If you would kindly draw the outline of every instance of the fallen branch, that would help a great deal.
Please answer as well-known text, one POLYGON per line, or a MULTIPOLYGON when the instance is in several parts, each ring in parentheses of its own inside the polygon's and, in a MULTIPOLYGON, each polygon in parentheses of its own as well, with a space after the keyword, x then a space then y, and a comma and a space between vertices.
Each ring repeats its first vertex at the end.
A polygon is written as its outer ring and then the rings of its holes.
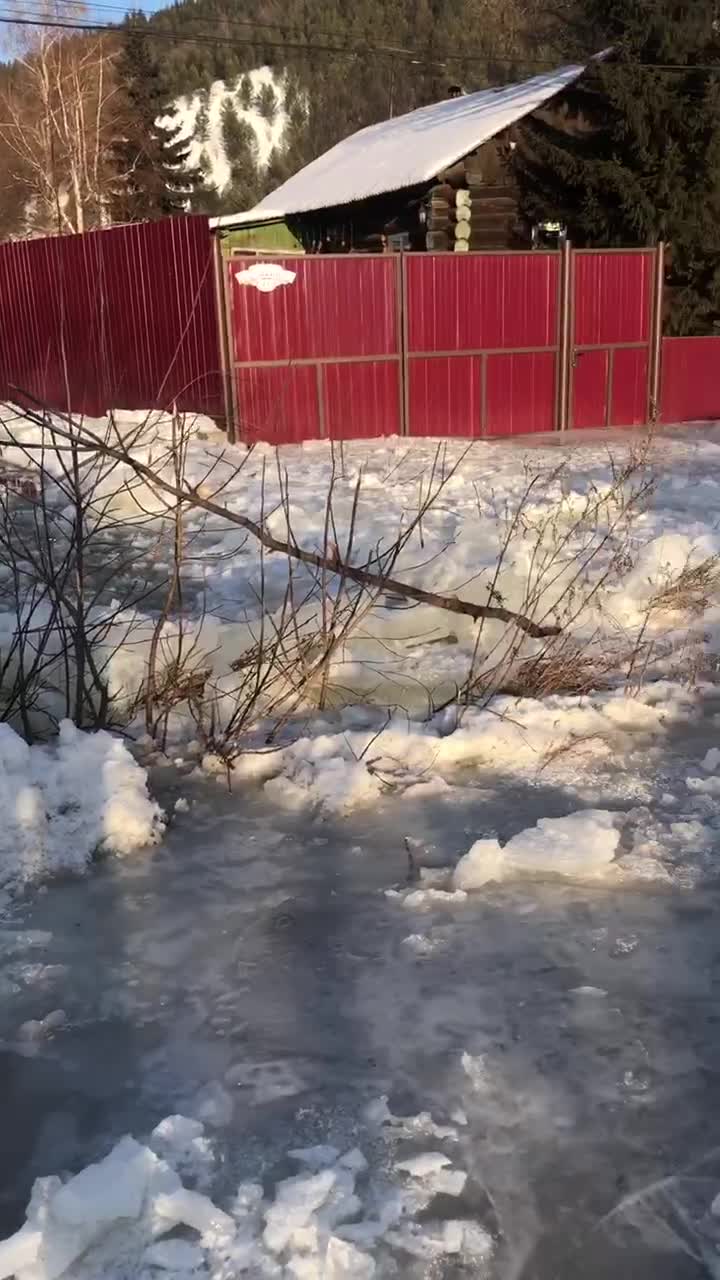
MULTIPOLYGON (((151 468, 133 457, 126 449, 112 446, 81 426, 71 422, 72 432, 57 425, 57 417, 70 421, 63 415, 54 415, 51 425, 43 415, 26 409, 23 416, 42 427, 49 427, 53 435, 72 441, 75 447, 84 436, 87 450, 131 467, 135 473, 172 498, 240 527, 249 533, 267 549, 359 584, 391 593, 451 613, 468 616, 475 620, 490 619, 512 624, 532 638, 546 638, 562 634, 558 625, 539 625, 526 616, 500 606, 482 605, 450 595, 440 594, 343 562, 339 555, 327 556, 276 538, 255 521, 201 495, 195 487, 180 486, 164 479, 151 468)), ((35 447, 24 443, 25 448, 35 447)))

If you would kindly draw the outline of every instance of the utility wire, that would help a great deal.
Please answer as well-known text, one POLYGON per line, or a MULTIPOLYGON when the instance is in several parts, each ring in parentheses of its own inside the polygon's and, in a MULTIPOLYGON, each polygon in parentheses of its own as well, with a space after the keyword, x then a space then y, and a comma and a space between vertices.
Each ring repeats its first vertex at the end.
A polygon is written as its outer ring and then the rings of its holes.
MULTIPOLYGON (((352 57, 379 55, 407 59, 430 66, 442 66, 444 62, 475 62, 521 68, 534 67, 558 68, 558 60, 542 59, 518 56, 509 57, 488 52, 455 52, 433 47, 436 58, 428 57, 430 50, 387 45, 373 46, 368 44, 342 45, 300 40, 269 40, 260 34, 257 38, 242 38, 212 35, 207 33, 185 34, 152 26, 85 21, 77 22, 55 18, 0 15, 0 24, 5 25, 74 31, 119 34, 129 30, 150 40, 163 40, 178 44, 203 45, 216 48, 257 47, 264 49, 290 50, 307 53, 322 53, 352 57)), ((716 74, 720 73, 720 64, 665 64, 634 62, 625 65, 656 72, 680 74, 696 71, 716 74)), ((248 20, 248 25, 255 28, 282 29, 274 24, 257 24, 248 20)), ((595 55, 590 54, 579 60, 590 62, 595 55)))
POLYGON ((472 61, 519 67, 538 66, 553 68, 558 66, 557 60, 498 56, 491 53, 460 53, 436 49, 437 58, 428 57, 429 49, 411 49, 393 46, 349 45, 333 45, 310 41, 288 40, 271 41, 261 35, 255 39, 215 36, 203 33, 184 35, 180 33, 165 31, 161 28, 97 22, 73 22, 63 19, 51 19, 43 17, 19 17, 12 15, 0 15, 0 24, 15 26, 32 27, 83 32, 99 32, 117 34, 130 30, 148 39, 169 41, 178 44, 199 44, 221 48, 248 47, 284 50, 290 49, 308 53, 328 53, 343 56, 360 56, 381 55, 408 59, 439 66, 445 61, 464 62, 472 61))

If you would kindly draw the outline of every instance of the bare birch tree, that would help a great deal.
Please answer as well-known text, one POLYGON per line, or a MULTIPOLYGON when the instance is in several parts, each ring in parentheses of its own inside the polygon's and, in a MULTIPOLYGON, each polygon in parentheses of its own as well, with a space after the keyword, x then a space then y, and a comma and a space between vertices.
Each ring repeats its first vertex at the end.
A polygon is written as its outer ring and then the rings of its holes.
POLYGON ((115 109, 118 89, 113 69, 114 53, 106 39, 91 35, 70 37, 43 27, 16 61, 16 73, 0 94, 0 138, 14 168, 16 181, 27 190, 27 229, 36 232, 79 233, 109 223, 108 201, 117 177, 112 157, 118 126, 115 109))

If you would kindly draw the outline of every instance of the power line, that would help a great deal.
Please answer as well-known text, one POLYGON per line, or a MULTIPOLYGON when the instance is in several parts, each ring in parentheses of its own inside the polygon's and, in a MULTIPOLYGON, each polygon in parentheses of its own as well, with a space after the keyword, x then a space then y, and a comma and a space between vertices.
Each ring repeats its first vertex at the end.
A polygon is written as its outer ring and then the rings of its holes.
MULTIPOLYGON (((535 67, 558 68, 558 60, 542 59, 519 56, 510 57, 489 52, 454 52, 437 48, 432 50, 438 57, 429 57, 430 49, 416 49, 397 46, 372 46, 368 44, 341 45, 302 40, 269 40, 262 35, 254 39, 212 35, 204 32, 186 35, 148 25, 142 26, 97 22, 72 22, 65 19, 0 15, 0 25, 34 27, 81 32, 120 34, 127 30, 151 40, 163 40, 178 44, 202 45, 215 48, 232 48, 243 47, 297 51, 303 53, 324 53, 342 57, 377 56, 405 58, 423 65, 440 67, 446 62, 480 62, 485 64, 521 68, 535 67)), ((695 71, 714 74, 720 73, 720 64, 663 64, 635 62, 623 65, 656 72, 679 74, 695 71)), ((283 30, 278 24, 257 24, 247 20, 249 26, 283 30)), ((121 10, 114 5, 97 5, 104 8, 121 10)), ((589 62, 594 55, 585 55, 582 60, 589 62)), ((228 19, 232 22, 246 22, 242 20, 228 19)))
POLYGON ((179 44, 203 45, 220 48, 249 47, 266 49, 291 50, 308 53, 328 53, 341 56, 378 56, 403 57, 430 65, 440 66, 448 61, 465 63, 471 61, 514 67, 557 67, 557 60, 498 56, 491 53, 459 53, 437 49, 433 50, 439 57, 428 57, 429 49, 410 49, 392 46, 350 45, 332 45, 309 41, 288 40, 272 41, 261 35, 255 39, 215 36, 203 33, 185 35, 155 27, 91 22, 72 22, 62 19, 50 19, 43 17, 19 17, 12 15, 0 15, 0 24, 73 31, 118 34, 129 29, 142 36, 154 40, 164 40, 179 44))

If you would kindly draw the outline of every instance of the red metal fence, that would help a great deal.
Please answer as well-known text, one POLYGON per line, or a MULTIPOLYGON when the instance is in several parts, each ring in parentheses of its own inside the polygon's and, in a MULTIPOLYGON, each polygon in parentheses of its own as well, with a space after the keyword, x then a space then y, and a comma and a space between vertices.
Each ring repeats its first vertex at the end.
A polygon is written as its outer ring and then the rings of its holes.
POLYGON ((666 423, 720 419, 720 337, 691 337, 687 338, 664 338, 662 345, 662 420, 666 423))
POLYGON ((177 407, 221 416, 224 409, 213 250, 207 218, 193 217, 109 229, 82 235, 0 244, 0 399, 22 400, 24 394, 52 408, 99 416, 110 407, 136 409, 177 407))
POLYGON ((659 265, 655 251, 582 251, 572 253, 572 351, 570 375, 568 428, 578 428, 639 425, 649 420, 651 391, 654 282, 659 265))
MULTIPOLYGON (((647 422, 658 412, 663 253, 650 250, 560 252, 539 252, 263 259, 233 258, 229 266, 235 420, 243 437, 281 442, 314 438, 355 438, 397 433, 426 436, 492 437, 569 428, 632 426, 647 422)), ((683 410, 687 378, 681 371, 665 379, 665 395, 683 410)), ((714 403, 711 374, 702 404, 714 403)), ((693 358, 699 366, 709 357, 698 348, 693 358)))
POLYGON ((561 255, 531 252, 526 254, 443 255, 423 254, 404 258, 404 302, 407 368, 406 421, 409 435, 501 435, 553 429, 557 412, 561 255))
POLYGON ((254 285, 246 261, 234 259, 230 269, 235 383, 242 434, 278 442, 318 438, 342 439, 400 433, 402 426, 400 329, 397 286, 399 257, 319 257, 275 259, 273 263, 294 278, 266 292, 254 285))
POLYGON ((638 425, 656 417, 667 423, 720 417, 720 338, 662 339, 662 253, 644 250, 305 257, 263 259, 262 268, 281 269, 281 282, 257 278, 258 258, 235 257, 224 273, 206 218, 181 218, 65 237, 0 245, 0 399, 30 397, 48 406, 96 415, 111 407, 138 409, 172 407, 223 417, 227 412, 240 437, 277 442, 368 437, 391 434, 492 437, 557 429, 638 425))

